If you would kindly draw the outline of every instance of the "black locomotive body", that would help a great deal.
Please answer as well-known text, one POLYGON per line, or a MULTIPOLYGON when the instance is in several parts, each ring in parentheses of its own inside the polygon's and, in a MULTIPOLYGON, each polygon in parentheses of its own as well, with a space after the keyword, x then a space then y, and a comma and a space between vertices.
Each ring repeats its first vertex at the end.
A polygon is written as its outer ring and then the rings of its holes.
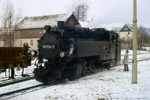
POLYGON ((111 65, 112 66, 118 65, 120 62, 120 54, 121 50, 120 47, 120 43, 118 40, 118 34, 114 32, 105 30, 106 29, 101 28, 91 29, 85 28, 65 27, 51 29, 51 27, 50 26, 46 26, 46 33, 42 36, 38 42, 39 53, 38 58, 38 63, 36 63, 37 67, 34 71, 35 79, 42 82, 46 83, 50 81, 56 79, 54 80, 70 79, 74 79, 87 74, 93 72, 93 70, 103 67, 109 69, 111 65))

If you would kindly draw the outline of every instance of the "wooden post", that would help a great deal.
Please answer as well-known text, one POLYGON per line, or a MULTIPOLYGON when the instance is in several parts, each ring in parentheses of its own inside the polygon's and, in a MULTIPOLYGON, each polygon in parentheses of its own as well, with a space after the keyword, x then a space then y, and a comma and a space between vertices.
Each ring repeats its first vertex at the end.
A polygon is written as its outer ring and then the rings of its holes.
POLYGON ((14 68, 11 68, 11 79, 14 79, 14 75, 15 71, 14 68))

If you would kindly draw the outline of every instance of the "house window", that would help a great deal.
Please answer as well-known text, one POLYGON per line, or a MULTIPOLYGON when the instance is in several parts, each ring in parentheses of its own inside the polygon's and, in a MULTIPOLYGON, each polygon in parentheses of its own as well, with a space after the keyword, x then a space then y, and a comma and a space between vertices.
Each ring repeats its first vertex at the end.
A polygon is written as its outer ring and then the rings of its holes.
POLYGON ((33 40, 31 40, 31 45, 33 45, 33 40))
POLYGON ((20 46, 22 46, 22 40, 20 40, 20 46))

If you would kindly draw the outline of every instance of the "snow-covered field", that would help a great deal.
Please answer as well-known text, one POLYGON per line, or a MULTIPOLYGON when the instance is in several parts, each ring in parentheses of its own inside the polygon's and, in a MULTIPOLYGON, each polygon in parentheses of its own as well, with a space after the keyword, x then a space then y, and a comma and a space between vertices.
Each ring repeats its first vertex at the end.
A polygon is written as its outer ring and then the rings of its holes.
MULTIPOLYGON (((142 61, 138 62, 138 83, 136 84, 132 84, 132 65, 130 62, 129 66, 129 72, 124 72, 123 69, 123 65, 114 67, 109 70, 105 70, 103 71, 89 76, 83 77, 74 81, 69 81, 65 83, 56 85, 29 93, 19 96, 7 100, 96 100, 100 99, 111 100, 150 100, 150 60, 144 60, 146 61, 142 61)), ((144 51, 138 51, 138 55, 137 58, 140 59, 146 58, 150 57, 150 52, 144 51)), ((132 57, 132 51, 129 51, 130 58, 129 56, 129 58, 131 62, 132 57)), ((122 59, 125 52, 125 50, 122 50, 122 59)), ((2 91, 3 91, 1 87, 0 89, 2 91)), ((31 82, 28 83, 32 84, 31 82)), ((13 85, 12 87, 9 88, 13 88, 13 85)))

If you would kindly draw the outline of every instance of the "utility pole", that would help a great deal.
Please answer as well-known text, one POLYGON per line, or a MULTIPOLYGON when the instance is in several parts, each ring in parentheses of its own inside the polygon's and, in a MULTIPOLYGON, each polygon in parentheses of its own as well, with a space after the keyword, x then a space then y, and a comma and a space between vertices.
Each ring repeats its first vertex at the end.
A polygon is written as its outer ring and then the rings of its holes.
POLYGON ((137 3, 136 0, 133 0, 133 54, 132 67, 132 84, 137 84, 137 5, 136 7, 137 3))

